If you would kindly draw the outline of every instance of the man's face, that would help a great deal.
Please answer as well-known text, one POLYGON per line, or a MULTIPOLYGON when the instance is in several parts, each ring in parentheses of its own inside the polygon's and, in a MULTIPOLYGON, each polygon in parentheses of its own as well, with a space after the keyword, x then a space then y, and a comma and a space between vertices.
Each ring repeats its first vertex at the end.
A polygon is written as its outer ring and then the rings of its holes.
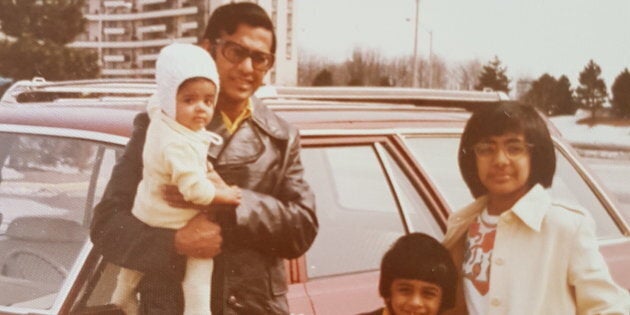
POLYGON ((272 56, 271 50, 272 42, 272 32, 262 27, 255 27, 245 24, 240 24, 233 34, 222 34, 217 43, 206 43, 205 45, 208 50, 212 46, 214 52, 213 56, 219 73, 221 87, 219 97, 221 101, 225 101, 229 103, 240 103, 246 100, 262 85, 263 79, 269 69, 257 69, 256 63, 260 63, 259 56, 272 56), (239 53, 252 53, 256 56, 248 56, 244 58, 237 58, 239 53), (235 49, 235 55, 228 54, 235 49))
POLYGON ((389 309, 393 315, 437 315, 440 309, 442 298, 442 290, 438 285, 428 282, 412 279, 405 279, 397 278, 392 281, 391 288, 391 296, 388 302, 389 309))

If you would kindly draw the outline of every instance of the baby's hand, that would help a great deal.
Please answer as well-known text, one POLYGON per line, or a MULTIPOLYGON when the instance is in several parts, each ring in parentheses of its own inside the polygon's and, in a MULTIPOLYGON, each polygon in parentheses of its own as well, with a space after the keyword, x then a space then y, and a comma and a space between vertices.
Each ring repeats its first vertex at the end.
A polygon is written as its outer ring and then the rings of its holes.
POLYGON ((228 188, 228 186, 219 175, 215 170, 209 170, 206 175, 207 179, 211 181, 215 187, 220 188, 228 188))
POLYGON ((236 186, 229 186, 220 186, 216 188, 215 196, 211 203, 213 205, 239 205, 241 200, 241 190, 236 186))

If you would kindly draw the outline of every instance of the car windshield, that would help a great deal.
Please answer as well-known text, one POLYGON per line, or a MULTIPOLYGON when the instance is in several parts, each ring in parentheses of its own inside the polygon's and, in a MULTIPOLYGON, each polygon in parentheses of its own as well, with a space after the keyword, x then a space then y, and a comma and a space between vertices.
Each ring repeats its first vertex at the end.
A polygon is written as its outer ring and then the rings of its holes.
POLYGON ((88 233, 91 211, 95 201, 99 200, 115 159, 115 150, 100 143, 71 138, 0 132, 0 293, 0 306, 46 309, 51 308, 60 292, 70 289, 66 281, 76 276, 76 267, 89 246, 88 233))

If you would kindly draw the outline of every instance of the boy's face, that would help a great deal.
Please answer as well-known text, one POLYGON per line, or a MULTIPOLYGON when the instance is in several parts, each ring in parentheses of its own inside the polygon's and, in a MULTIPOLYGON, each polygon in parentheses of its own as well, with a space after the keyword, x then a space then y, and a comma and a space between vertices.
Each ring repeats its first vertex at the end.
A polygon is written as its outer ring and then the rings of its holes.
POLYGON ((205 79, 194 79, 185 82, 179 87, 176 98, 176 121, 186 127, 194 131, 198 131, 204 128, 211 121, 214 111, 214 104, 216 97, 216 85, 209 80, 205 79))
POLYGON ((388 302, 389 309, 392 315, 437 315, 440 309, 442 298, 442 290, 438 285, 428 282, 412 279, 402 279, 398 278, 393 280, 391 287, 391 296, 388 302))

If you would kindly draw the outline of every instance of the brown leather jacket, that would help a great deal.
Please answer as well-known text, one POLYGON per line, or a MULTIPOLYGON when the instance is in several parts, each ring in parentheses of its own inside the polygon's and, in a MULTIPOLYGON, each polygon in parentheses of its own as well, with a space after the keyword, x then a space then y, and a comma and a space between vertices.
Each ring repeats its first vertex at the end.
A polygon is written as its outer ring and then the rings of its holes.
MULTIPOLYGON (((263 105, 253 101, 253 115, 244 121, 232 136, 227 132, 219 114, 215 115, 208 128, 224 137, 223 146, 213 146, 207 156, 227 184, 239 186, 242 190, 242 200, 240 205, 217 218, 222 227, 223 244, 222 253, 214 258, 215 266, 212 284, 212 314, 289 314, 286 297, 287 285, 283 260, 302 256, 313 242, 318 229, 313 192, 303 178, 303 168, 299 157, 300 144, 298 131, 263 105)), ((140 286, 142 314, 180 314, 182 310, 182 295, 179 283, 183 275, 185 258, 173 252, 174 230, 149 227, 130 214, 131 208, 142 173, 142 149, 149 120, 145 112, 136 117, 132 136, 124 152, 115 167, 101 202, 96 206, 91 231, 91 237, 96 249, 110 262, 144 272, 145 276, 140 286)))

